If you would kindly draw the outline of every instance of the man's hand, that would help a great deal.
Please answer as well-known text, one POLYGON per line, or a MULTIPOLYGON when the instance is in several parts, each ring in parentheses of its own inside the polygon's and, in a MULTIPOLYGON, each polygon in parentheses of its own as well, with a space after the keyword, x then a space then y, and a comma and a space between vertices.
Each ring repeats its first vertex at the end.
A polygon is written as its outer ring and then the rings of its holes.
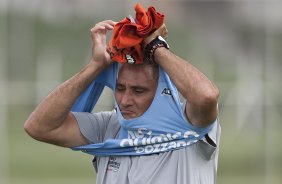
POLYGON ((92 48, 92 62, 97 62, 101 67, 105 68, 109 66, 113 61, 110 58, 110 56, 106 48, 107 48, 106 35, 108 30, 113 30, 114 26, 117 23, 111 20, 106 20, 96 24, 93 28, 91 28, 92 48))
POLYGON ((154 39, 158 36, 161 36, 166 39, 168 36, 168 31, 165 25, 166 24, 161 24, 163 25, 159 28, 146 38, 144 40, 142 44, 144 50, 146 48, 147 44, 148 44, 154 39))

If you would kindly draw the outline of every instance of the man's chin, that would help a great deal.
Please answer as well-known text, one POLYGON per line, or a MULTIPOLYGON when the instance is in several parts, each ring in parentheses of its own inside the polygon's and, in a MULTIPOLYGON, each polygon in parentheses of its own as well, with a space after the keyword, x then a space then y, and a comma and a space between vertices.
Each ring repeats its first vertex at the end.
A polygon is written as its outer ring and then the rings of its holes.
POLYGON ((130 113, 132 112, 128 113, 123 113, 122 112, 123 118, 129 120, 127 119, 132 119, 137 117, 139 116, 134 113, 130 113))
POLYGON ((128 119, 127 120, 135 118, 136 116, 127 115, 123 115, 124 119, 128 119))

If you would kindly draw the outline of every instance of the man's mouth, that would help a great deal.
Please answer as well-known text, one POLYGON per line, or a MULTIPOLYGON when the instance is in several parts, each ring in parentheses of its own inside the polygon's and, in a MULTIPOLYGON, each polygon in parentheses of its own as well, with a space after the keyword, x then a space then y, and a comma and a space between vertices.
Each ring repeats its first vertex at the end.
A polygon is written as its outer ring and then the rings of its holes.
POLYGON ((125 118, 130 117, 132 117, 135 113, 135 112, 131 110, 126 110, 124 109, 120 111, 125 118))
POLYGON ((124 114, 128 114, 135 113, 133 111, 129 110, 121 110, 121 113, 124 114))

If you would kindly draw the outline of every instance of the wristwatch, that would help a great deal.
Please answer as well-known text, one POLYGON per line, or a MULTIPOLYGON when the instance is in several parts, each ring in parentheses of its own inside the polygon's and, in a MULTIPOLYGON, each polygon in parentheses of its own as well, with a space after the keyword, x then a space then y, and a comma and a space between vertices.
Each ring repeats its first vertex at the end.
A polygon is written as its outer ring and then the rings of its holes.
POLYGON ((154 62, 154 52, 157 48, 162 47, 166 47, 164 48, 169 49, 169 46, 165 39, 161 36, 159 36, 154 39, 148 44, 147 45, 145 48, 144 57, 146 61, 150 62, 154 62))

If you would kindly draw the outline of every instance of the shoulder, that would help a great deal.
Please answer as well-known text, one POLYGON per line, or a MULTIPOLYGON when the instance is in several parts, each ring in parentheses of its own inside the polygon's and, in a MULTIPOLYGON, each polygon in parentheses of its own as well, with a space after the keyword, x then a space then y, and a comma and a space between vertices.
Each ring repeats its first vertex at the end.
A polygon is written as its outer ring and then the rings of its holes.
POLYGON ((81 124, 82 125, 90 124, 91 125, 107 125, 109 122, 114 120, 117 119, 116 113, 114 109, 113 111, 102 111, 97 113, 81 112, 72 112, 72 113, 76 119, 79 125, 81 124))
POLYGON ((78 112, 72 112, 77 121, 79 128, 81 132, 88 141, 90 143, 94 143, 103 142, 106 138, 111 138, 111 134, 114 134, 119 127, 119 125, 117 115, 115 110, 111 111, 103 111, 98 113, 78 112))

